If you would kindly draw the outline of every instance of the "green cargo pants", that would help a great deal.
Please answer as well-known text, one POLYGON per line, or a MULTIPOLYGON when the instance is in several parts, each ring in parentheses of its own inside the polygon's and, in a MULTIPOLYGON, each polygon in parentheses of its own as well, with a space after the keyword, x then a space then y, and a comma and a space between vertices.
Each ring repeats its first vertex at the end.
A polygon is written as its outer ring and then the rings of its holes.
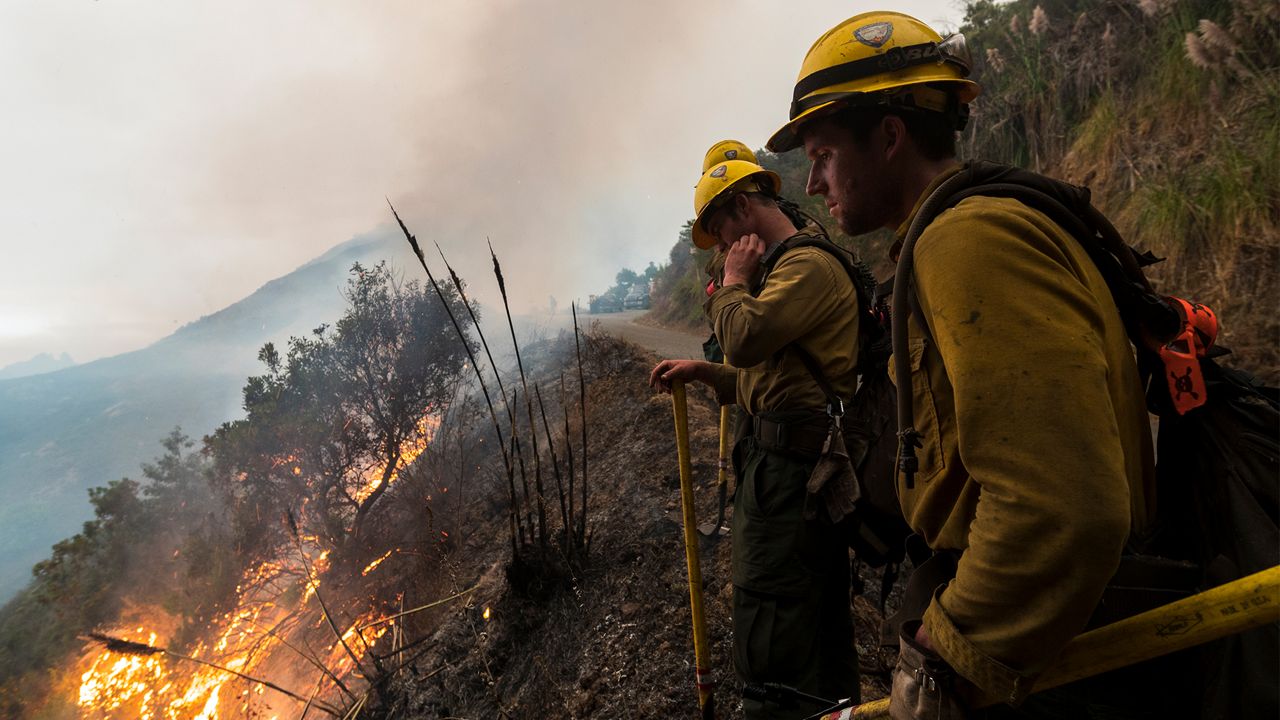
MULTIPOLYGON (((753 437, 742 440, 735 452, 739 480, 732 523, 732 550, 734 662, 738 677, 744 684, 781 683, 811 694, 835 700, 859 695, 859 678, 851 615, 848 548, 846 539, 825 519, 804 520, 805 485, 814 464, 760 448, 753 437)), ((748 720, 774 719, 795 720, 819 711, 823 707, 800 700, 788 703, 762 702, 743 698, 744 713, 748 720)))

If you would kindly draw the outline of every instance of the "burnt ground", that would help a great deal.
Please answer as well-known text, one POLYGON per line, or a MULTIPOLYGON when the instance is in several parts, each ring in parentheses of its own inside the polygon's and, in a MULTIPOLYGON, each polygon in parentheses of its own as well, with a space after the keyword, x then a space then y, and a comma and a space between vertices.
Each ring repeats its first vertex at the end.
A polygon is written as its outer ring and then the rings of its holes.
MULTIPOLYGON (((679 501, 679 483, 670 397, 656 394, 645 385, 655 357, 621 340, 595 335, 588 403, 590 502, 590 548, 586 562, 570 563, 553 551, 544 555, 525 549, 519 571, 513 569, 505 516, 496 513, 486 527, 473 529, 464 546, 450 554, 447 586, 460 590, 479 583, 468 604, 441 612, 427 641, 405 652, 424 654, 398 674, 371 715, 388 718, 574 718, 597 717, 654 718, 697 717, 691 619, 679 501)), ((729 539, 703 540, 701 557, 712 664, 717 682, 717 718, 741 718, 739 688, 731 667, 729 539)), ((713 522, 718 506, 715 486, 718 410, 710 394, 694 386, 688 395, 698 522, 713 522)), ((885 696, 887 672, 874 656, 880 616, 873 603, 860 596, 853 601, 862 658, 864 700, 885 696)), ((870 592, 879 588, 879 574, 864 573, 870 592)))

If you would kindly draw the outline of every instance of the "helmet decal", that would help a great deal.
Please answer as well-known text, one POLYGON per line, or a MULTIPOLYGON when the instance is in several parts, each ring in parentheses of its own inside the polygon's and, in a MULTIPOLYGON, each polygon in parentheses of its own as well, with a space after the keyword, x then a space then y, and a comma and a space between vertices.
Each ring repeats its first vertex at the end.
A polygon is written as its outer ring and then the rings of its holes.
POLYGON ((732 149, 725 151, 725 155, 726 159, 732 160, 738 157, 738 151, 735 149, 732 149))
POLYGON ((881 47, 892 37, 893 31, 893 24, 889 22, 878 22, 860 27, 854 31, 854 35, 857 40, 863 44, 877 49, 881 47))
POLYGON ((721 165, 716 168, 710 173, 711 177, 717 178, 721 178, 725 176, 727 171, 727 165, 721 165))

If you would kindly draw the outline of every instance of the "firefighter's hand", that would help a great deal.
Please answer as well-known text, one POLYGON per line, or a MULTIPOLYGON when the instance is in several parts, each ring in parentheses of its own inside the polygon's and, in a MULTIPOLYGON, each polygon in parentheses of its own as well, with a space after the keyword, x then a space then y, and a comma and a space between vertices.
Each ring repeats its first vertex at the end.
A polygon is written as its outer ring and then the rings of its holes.
POLYGON ((725 260, 723 285, 738 284, 749 287, 760 271, 760 262, 765 252, 765 243, 757 234, 750 234, 742 237, 729 248, 725 260))
POLYGON ((706 367, 710 364, 703 361, 693 360, 663 360, 652 370, 649 382, 650 387, 666 393, 671 392, 671 386, 677 380, 687 382, 695 381, 706 382, 706 367))
POLYGON ((917 628, 912 626, 917 620, 904 624, 900 634, 900 652, 898 662, 891 676, 890 717, 894 720, 963 720, 969 716, 956 691, 957 685, 962 679, 932 648, 922 624, 917 628), (919 642, 922 637, 928 642, 927 646, 919 642))

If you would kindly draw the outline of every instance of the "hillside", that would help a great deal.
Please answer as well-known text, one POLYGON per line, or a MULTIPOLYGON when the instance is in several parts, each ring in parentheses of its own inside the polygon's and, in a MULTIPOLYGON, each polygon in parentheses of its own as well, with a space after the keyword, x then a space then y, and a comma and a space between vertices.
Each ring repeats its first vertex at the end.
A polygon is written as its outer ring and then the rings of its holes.
POLYGON ((344 302, 340 292, 353 262, 404 257, 403 241, 392 235, 369 233, 342 244, 288 274, 271 281, 246 298, 222 310, 188 324, 147 348, 49 373, 0 381, 0 492, 7 500, 0 508, 0 603, 7 599, 29 579, 31 565, 46 556, 52 543, 75 533, 93 514, 84 491, 127 475, 136 475, 139 465, 159 452, 159 441, 177 425, 195 438, 241 413, 240 396, 245 377, 259 370, 257 351, 267 340, 280 343, 337 317, 344 302))
MULTIPOLYGON (((590 561, 582 570, 532 593, 508 574, 509 553, 497 551, 503 539, 497 521, 473 528, 466 548, 454 555, 453 579, 459 589, 479 583, 470 605, 443 616, 424 640, 428 649, 371 716, 394 720, 433 717, 541 717, 672 718, 697 716, 688 584, 685 564, 670 396, 655 394, 644 381, 657 356, 609 336, 597 334, 590 339, 588 402, 589 454, 596 489, 589 518, 594 527, 590 561)), ((701 567, 718 718, 739 718, 740 687, 732 671, 730 541, 724 536, 700 540, 701 567)), ((709 394, 696 386, 689 392, 689 422, 698 523, 713 523, 718 509, 715 487, 718 407, 709 394)), ((854 602, 858 644, 867 668, 879 667, 875 647, 880 616, 871 599, 860 595, 854 602)), ((863 694, 869 699, 886 695, 887 668, 863 673, 863 694)), ((867 576, 867 587, 878 587, 879 578, 867 576)))
POLYGON ((12 363, 0 369, 0 380, 5 380, 51 372, 74 366, 75 362, 67 353, 63 352, 57 357, 49 353, 40 353, 28 360, 12 363))
MULTIPOLYGON (((961 141, 961 156, 1016 164, 1090 188, 1095 203, 1133 244, 1168 259, 1149 271, 1160 289, 1214 306, 1224 322, 1220 343, 1236 352, 1230 360, 1274 382, 1280 378, 1280 318, 1273 310, 1280 302, 1275 278, 1280 267, 1280 32, 1280 5, 1262 0, 1172 2, 1168 0, 1016 0, 1004 4, 983 0, 968 4, 963 28, 976 60, 975 77, 985 88, 961 141)), ((653 304, 655 317, 667 323, 700 326, 707 252, 691 250, 683 233, 659 274, 653 304)), ((822 203, 803 194, 808 164, 799 150, 780 155, 759 152, 760 163, 783 176, 783 194, 831 227, 822 203)), ((867 260, 882 278, 891 273, 887 232, 854 238, 836 237, 867 260)))

